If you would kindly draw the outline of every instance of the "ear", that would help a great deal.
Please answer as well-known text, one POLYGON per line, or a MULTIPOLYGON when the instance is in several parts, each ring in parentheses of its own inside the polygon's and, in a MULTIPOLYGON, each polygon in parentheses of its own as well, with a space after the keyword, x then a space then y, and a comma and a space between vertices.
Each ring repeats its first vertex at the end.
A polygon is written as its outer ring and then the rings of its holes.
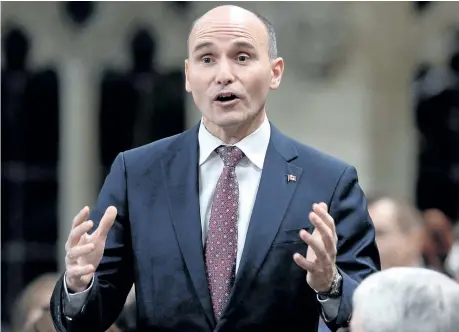
POLYGON ((188 93, 192 92, 191 91, 191 89, 189 81, 189 66, 188 59, 186 59, 185 62, 185 88, 188 93))
POLYGON ((270 88, 271 90, 275 90, 279 87, 282 77, 284 70, 284 62, 283 58, 278 57, 280 58, 273 59, 271 63, 272 67, 271 72, 271 79, 270 88))

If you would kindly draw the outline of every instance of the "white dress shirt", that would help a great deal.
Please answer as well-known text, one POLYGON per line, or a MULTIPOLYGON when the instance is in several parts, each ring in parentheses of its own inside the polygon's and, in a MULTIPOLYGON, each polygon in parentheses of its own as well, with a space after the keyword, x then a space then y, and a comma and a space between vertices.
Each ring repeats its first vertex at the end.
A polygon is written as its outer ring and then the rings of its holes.
MULTIPOLYGON (((237 224, 238 236, 238 245, 236 265, 236 273, 237 273, 244 246, 253 208, 257 194, 271 133, 271 128, 267 117, 257 130, 234 145, 240 149, 245 155, 237 165, 235 169, 239 187, 239 216, 237 224)), ((202 233, 202 242, 204 247, 208 231, 213 196, 219 178, 225 164, 215 150, 221 145, 227 145, 209 132, 201 121, 198 135, 199 149, 199 198, 202 233)), ((90 287, 84 292, 73 294, 66 293, 71 312, 79 313, 86 298, 87 291, 92 287, 92 282, 90 287)), ((323 308, 324 314, 328 321, 337 317, 340 299, 319 300, 323 308)))
MULTIPOLYGON (((236 267, 236 274, 238 269, 245 242, 247 232, 261 177, 264 161, 270 138, 271 129, 267 118, 260 127, 253 133, 234 145, 240 149, 245 155, 237 165, 235 170, 239 187, 239 215, 237 223, 238 241, 236 267)), ((224 168, 224 164, 221 158, 214 150, 221 145, 228 145, 207 131, 202 122, 198 133, 199 147, 199 197, 201 218, 203 246, 205 243, 208 231, 212 202, 218 180, 224 168)))

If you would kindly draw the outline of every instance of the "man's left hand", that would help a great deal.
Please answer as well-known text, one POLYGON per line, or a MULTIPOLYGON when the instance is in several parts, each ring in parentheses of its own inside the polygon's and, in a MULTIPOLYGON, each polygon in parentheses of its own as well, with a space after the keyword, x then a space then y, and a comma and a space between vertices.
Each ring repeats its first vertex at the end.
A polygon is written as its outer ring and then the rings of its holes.
POLYGON ((323 202, 318 204, 313 204, 313 210, 309 215, 310 222, 316 227, 311 235, 306 230, 301 230, 299 234, 301 238, 308 246, 306 258, 298 253, 294 253, 294 261, 302 268, 307 271, 307 275, 306 280, 310 287, 317 292, 326 292, 330 290, 332 283, 337 272, 335 264, 337 251, 337 237, 334 220, 329 214, 327 205, 323 202))

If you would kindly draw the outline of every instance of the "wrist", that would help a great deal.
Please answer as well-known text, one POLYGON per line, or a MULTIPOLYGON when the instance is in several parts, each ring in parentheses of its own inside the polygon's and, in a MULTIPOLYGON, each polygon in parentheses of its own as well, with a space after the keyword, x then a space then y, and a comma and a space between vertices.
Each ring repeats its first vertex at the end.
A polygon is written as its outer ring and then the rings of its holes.
MULTIPOLYGON (((68 280, 66 275, 65 280, 65 285, 69 294, 74 294, 82 292, 88 289, 90 282, 88 283, 84 283, 80 281, 80 282, 76 284, 68 280)), ((91 279, 89 280, 92 280, 92 276, 91 274, 91 279)))
POLYGON ((67 290, 69 294, 75 294, 80 293, 86 290, 87 289, 87 285, 86 287, 82 286, 78 286, 67 283, 67 290))
POLYGON ((341 296, 342 288, 342 277, 336 267, 335 266, 334 271, 333 278, 328 288, 323 290, 316 290, 317 295, 318 294, 319 298, 325 299, 330 298, 337 298, 341 296))
POLYGON ((334 266, 332 275, 328 282, 328 283, 321 285, 322 287, 314 289, 315 292, 318 293, 325 293, 331 291, 333 284, 333 283, 336 278, 337 270, 334 266))

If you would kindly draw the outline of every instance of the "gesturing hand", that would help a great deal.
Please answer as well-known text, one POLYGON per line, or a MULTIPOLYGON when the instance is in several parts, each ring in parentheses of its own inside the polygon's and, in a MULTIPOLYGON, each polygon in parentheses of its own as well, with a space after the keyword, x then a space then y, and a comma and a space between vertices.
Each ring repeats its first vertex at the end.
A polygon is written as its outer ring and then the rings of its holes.
POLYGON ((84 291, 88 286, 92 278, 93 274, 100 262, 102 258, 108 233, 113 224, 117 214, 116 208, 110 205, 106 211, 100 222, 99 226, 90 236, 87 232, 91 230, 93 226, 93 221, 85 221, 89 214, 89 208, 85 207, 76 215, 73 221, 72 228, 65 246, 66 252, 65 265, 66 263, 66 282, 69 289, 74 292, 84 291))
POLYGON ((335 267, 337 250, 337 237, 334 220, 328 213, 328 209, 325 203, 313 204, 313 212, 310 213, 309 218, 311 223, 316 227, 311 235, 305 230, 300 230, 300 237, 308 246, 306 258, 298 253, 294 253, 294 261, 302 268, 307 271, 307 282, 311 288, 318 292, 326 292, 330 290, 334 277, 337 272, 335 267))

